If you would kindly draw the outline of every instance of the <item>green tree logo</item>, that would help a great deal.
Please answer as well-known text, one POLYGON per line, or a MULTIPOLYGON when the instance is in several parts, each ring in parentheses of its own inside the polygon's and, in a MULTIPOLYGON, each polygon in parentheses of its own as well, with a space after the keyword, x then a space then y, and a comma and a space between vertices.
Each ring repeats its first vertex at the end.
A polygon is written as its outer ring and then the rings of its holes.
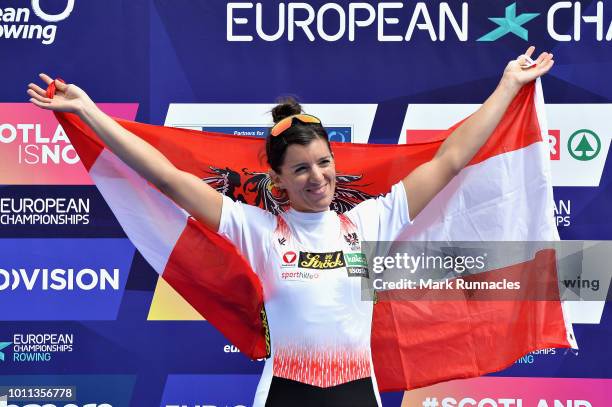
POLYGON ((594 159, 599 153, 601 149, 601 143, 600 139, 596 133, 587 129, 581 129, 574 132, 569 138, 567 147, 570 154, 574 159, 581 161, 588 161, 594 159))

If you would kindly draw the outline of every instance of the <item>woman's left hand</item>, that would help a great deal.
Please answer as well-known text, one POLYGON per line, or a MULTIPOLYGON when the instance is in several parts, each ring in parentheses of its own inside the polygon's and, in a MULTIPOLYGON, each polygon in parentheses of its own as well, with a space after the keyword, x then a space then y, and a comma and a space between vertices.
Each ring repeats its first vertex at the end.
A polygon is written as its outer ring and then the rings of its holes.
POLYGON ((541 53, 535 61, 535 65, 529 67, 528 57, 529 59, 535 50, 535 46, 530 46, 523 55, 521 55, 515 60, 510 61, 506 67, 503 74, 503 79, 510 81, 513 84, 520 87, 547 73, 554 64, 553 55, 550 53, 545 52, 541 53))

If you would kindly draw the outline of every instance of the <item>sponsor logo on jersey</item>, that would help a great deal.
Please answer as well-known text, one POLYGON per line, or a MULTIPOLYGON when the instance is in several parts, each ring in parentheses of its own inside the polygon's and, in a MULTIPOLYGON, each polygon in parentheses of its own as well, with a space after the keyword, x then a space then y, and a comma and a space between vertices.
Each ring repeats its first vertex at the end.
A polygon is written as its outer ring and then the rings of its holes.
POLYGON ((288 270, 281 272, 281 279, 285 281, 311 281, 319 279, 321 275, 319 270, 288 270))
POLYGON ((369 278, 368 270, 367 261, 365 254, 361 253, 347 253, 343 255, 346 264, 348 276, 351 277, 362 277, 369 278))
POLYGON ((333 252, 319 253, 304 252, 300 252, 298 265, 300 268, 315 269, 320 270, 341 268, 346 266, 342 250, 333 252))
POLYGON ((297 260, 298 256, 296 252, 294 251, 288 251, 282 254, 282 262, 281 267, 296 267, 297 260))
POLYGON ((359 239, 356 233, 355 232, 351 232, 344 235, 343 236, 346 242, 352 250, 359 250, 360 248, 360 244, 359 239))

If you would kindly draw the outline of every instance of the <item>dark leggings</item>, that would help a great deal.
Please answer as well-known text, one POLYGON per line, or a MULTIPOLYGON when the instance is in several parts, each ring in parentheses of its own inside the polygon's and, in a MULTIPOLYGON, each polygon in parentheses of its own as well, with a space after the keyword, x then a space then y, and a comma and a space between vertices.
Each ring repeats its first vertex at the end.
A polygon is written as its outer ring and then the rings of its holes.
POLYGON ((271 383, 265 407, 299 407, 303 406, 314 407, 378 407, 371 378, 365 378, 341 384, 336 386, 325 388, 318 387, 287 379, 277 377, 273 377, 271 383))

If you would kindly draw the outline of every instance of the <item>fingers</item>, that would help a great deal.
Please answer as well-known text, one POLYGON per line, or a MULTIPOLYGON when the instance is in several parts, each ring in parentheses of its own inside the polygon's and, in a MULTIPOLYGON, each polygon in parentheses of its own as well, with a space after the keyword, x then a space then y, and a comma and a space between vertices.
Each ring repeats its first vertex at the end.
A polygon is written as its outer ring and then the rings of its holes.
POLYGON ((554 60, 552 58, 552 54, 549 54, 549 57, 546 58, 539 67, 541 74, 543 74, 547 72, 551 69, 554 64, 554 60))
POLYGON ((553 54, 551 53, 542 53, 538 58, 536 61, 536 62, 538 65, 543 67, 549 65, 553 60, 553 54))
POLYGON ((45 96, 39 94, 35 91, 29 88, 27 92, 30 97, 35 100, 42 103, 48 104, 52 102, 52 99, 50 99, 45 96))
POLYGON ((56 89, 62 92, 64 92, 67 90, 68 86, 69 85, 65 83, 58 80, 55 80, 56 89))
POLYGON ((531 58, 531 56, 535 50, 535 46, 530 46, 525 52, 524 54, 518 56, 516 60, 521 68, 525 69, 531 67, 533 64, 531 58))
POLYGON ((46 97, 46 91, 37 85, 33 83, 28 84, 28 88, 32 90, 41 96, 46 97))
POLYGON ((552 54, 550 54, 546 52, 542 52, 535 61, 538 65, 544 63, 544 61, 548 59, 550 55, 552 58, 552 54))
POLYGON ((551 59, 548 64, 546 71, 547 72, 551 69, 554 64, 554 60, 551 59))
POLYGON ((536 47, 530 46, 526 52, 517 59, 520 67, 524 69, 535 67, 537 67, 537 72, 538 70, 540 76, 545 73, 552 67, 553 62, 553 53, 542 52, 533 63, 528 63, 530 57, 533 53, 536 47))
POLYGON ((44 103, 34 98, 32 98, 31 97, 30 102, 39 107, 43 109, 51 110, 51 105, 48 103, 44 103))
POLYGON ((53 82, 53 79, 47 75, 43 73, 40 73, 39 76, 44 82, 48 85, 53 82))

